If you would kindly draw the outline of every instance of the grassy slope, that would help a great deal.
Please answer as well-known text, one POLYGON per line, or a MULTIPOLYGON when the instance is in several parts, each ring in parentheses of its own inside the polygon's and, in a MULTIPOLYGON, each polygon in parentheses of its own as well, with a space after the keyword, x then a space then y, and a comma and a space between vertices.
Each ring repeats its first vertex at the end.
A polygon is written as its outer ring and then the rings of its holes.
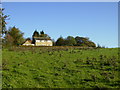
POLYGON ((6 88, 49 88, 47 87, 56 88, 91 88, 95 87, 102 88, 117 88, 119 85, 120 80, 118 77, 118 73, 119 69, 118 66, 120 63, 118 60, 118 50, 117 48, 115 49, 98 49, 80 50, 80 49, 55 51, 45 51, 45 52, 38 49, 37 51, 33 50, 23 51, 9 51, 6 49, 3 50, 2 58, 3 60, 3 87, 6 88))

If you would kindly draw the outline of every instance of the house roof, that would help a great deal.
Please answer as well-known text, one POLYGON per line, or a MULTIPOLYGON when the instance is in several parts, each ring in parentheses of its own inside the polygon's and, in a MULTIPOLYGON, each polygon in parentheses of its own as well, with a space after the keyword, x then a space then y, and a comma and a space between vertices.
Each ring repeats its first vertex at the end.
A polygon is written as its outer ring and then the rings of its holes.
POLYGON ((32 43, 32 40, 27 40, 22 43, 23 44, 27 42, 32 43))
POLYGON ((35 40, 51 40, 50 37, 34 37, 35 40))
POLYGON ((32 40, 27 40, 24 42, 29 41, 27 42, 32 43, 32 40))

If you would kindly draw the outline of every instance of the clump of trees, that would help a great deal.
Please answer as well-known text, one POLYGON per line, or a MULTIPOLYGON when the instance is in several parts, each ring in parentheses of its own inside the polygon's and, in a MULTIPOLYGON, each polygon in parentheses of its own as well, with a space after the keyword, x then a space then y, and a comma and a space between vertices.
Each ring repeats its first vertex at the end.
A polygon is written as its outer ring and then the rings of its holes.
POLYGON ((75 38, 72 36, 68 36, 68 37, 64 39, 64 38, 60 36, 55 43, 56 46, 78 46, 91 47, 96 47, 96 44, 93 42, 89 40, 90 39, 86 37, 82 37, 76 36, 75 38))
POLYGON ((23 37, 24 33, 23 33, 18 29, 20 28, 16 28, 15 26, 8 29, 10 30, 7 30, 5 36, 3 40, 5 45, 10 45, 8 46, 12 45, 15 46, 19 45, 24 42, 24 38, 23 37))
POLYGON ((35 30, 32 36, 32 38, 37 37, 44 37, 51 38, 46 34, 45 34, 43 30, 39 33, 37 30, 35 30))
POLYGON ((76 45, 76 41, 74 37, 70 36, 69 36, 66 38, 64 39, 61 35, 60 39, 59 37, 55 43, 56 46, 72 46, 76 45))

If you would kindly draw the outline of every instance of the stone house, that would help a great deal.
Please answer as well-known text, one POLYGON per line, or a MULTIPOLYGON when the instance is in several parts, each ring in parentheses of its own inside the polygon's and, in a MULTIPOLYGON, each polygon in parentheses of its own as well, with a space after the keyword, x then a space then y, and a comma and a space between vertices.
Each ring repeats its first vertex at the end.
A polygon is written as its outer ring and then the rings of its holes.
POLYGON ((30 38, 25 41, 22 45, 29 46, 53 46, 53 43, 50 37, 42 31, 41 30, 40 34, 35 30, 32 37, 32 41, 30 38))
POLYGON ((34 37, 34 42, 35 40, 34 45, 37 46, 53 46, 53 44, 52 40, 48 37, 34 37))
POLYGON ((21 45, 28 46, 53 46, 53 44, 52 40, 48 37, 33 37, 34 42, 31 40, 27 40, 21 45))

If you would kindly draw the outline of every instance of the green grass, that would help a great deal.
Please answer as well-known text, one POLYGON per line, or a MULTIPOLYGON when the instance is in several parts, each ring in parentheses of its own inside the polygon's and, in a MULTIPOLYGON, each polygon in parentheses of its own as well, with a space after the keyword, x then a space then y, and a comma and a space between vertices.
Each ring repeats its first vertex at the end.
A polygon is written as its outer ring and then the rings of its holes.
POLYGON ((7 50, 9 49, 3 49, 2 54, 3 71, 2 74, 3 74, 2 79, 3 79, 2 84, 3 88, 118 88, 120 84, 120 78, 119 80, 118 74, 120 70, 118 66, 119 66, 120 62, 118 59, 118 49, 116 48, 111 48, 91 49, 78 49, 80 48, 72 49, 74 48, 68 49, 63 49, 61 50, 52 48, 52 49, 46 48, 48 49, 42 48, 33 48, 21 47, 18 49, 13 49, 7 50))

